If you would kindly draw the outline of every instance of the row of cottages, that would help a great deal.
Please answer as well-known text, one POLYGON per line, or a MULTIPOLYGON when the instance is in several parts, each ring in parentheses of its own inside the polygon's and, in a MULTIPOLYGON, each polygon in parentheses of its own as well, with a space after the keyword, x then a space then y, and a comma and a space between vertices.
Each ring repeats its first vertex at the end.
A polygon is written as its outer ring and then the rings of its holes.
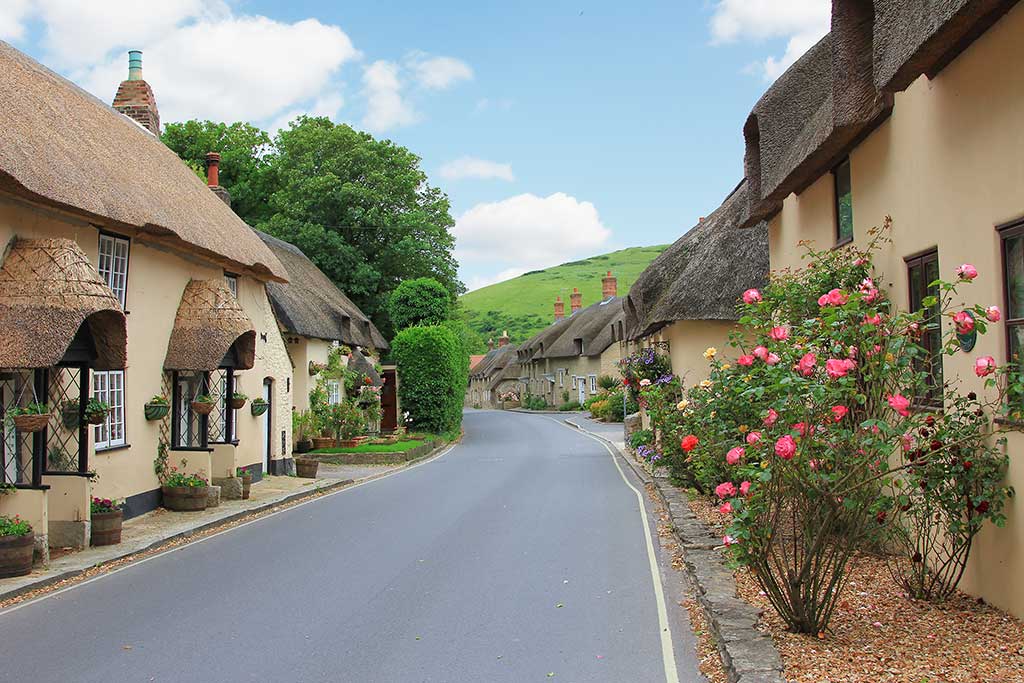
POLYGON ((581 294, 576 287, 570 297, 571 312, 567 318, 564 314, 564 302, 557 296, 554 306, 555 322, 517 349, 517 359, 522 374, 519 383, 525 393, 544 398, 550 405, 559 405, 568 401, 583 403, 598 392, 598 377, 602 375, 614 375, 621 356, 621 343, 624 337, 624 322, 623 299, 617 296, 617 280, 610 271, 602 278, 602 300, 584 308, 581 294))
MULTIPOLYGON (((228 207, 224 190, 217 185, 217 155, 210 156, 209 187, 159 140, 159 114, 152 90, 142 77, 141 53, 130 53, 129 78, 119 85, 113 109, 5 43, 0 43, 0 88, 9 95, 0 104, 0 244, 0 483, 15 489, 0 497, 0 515, 19 515, 34 526, 39 558, 46 560, 49 547, 82 547, 89 542, 90 496, 124 500, 128 519, 160 504, 160 484, 153 460, 165 454, 167 463, 211 478, 214 484, 231 481, 238 467, 260 479, 263 473, 284 471, 291 451, 292 362, 267 292, 269 284, 285 286, 290 275, 271 249, 228 207), (16 430, 7 418, 12 408, 44 403, 51 415, 45 430, 32 433, 16 430), (231 409, 227 399, 237 391, 271 404, 265 412, 231 409), (85 405, 92 397, 111 405, 104 422, 91 426, 85 418, 85 405), (202 393, 218 398, 209 416, 194 411, 192 401, 202 393), (153 396, 167 399, 164 410, 146 407, 153 396)), ((366 347, 384 348, 369 330, 366 347)))
MULTIPOLYGON (((1020 113, 1024 104, 1024 70, 1016 67, 1024 34, 1024 6, 1007 0, 890 0, 834 1, 831 32, 786 71, 756 104, 744 126, 746 184, 726 202, 746 204, 736 209, 752 250, 767 236, 770 265, 774 270, 800 266, 800 239, 822 246, 867 245, 869 230, 893 216, 892 240, 875 259, 893 300, 918 310, 935 276, 951 279, 958 263, 973 263, 981 273, 966 293, 970 301, 1002 304, 1005 321, 990 328, 970 354, 935 355, 935 377, 960 377, 964 390, 984 391, 984 383, 971 371, 974 357, 989 354, 1002 364, 1018 356, 1024 331, 1024 136, 1020 132, 1020 113)), ((1024 617, 1024 582, 1015 579, 1024 573, 1024 517, 1015 498, 1006 505, 1007 527, 988 526, 976 539, 962 588, 1016 615, 1024 617)), ((654 327, 700 330, 687 309, 658 308, 654 272, 643 276, 626 303, 636 341, 647 343, 654 327)), ((669 332, 673 362, 680 372, 704 366, 698 349, 724 343, 727 324, 694 345, 669 332)), ((1006 483, 1020 490, 1024 484, 1024 467, 1016 456, 1024 451, 1024 435, 1011 432, 1007 443, 1011 461, 1006 483)), ((671 268, 661 258, 651 270, 671 268)), ((704 293, 711 293, 703 278, 696 280, 704 293)), ((753 277, 732 293, 759 282, 753 277)), ((684 282, 673 296, 686 297, 684 282)))
POLYGON ((478 406, 482 408, 494 408, 499 407, 498 379, 509 366, 517 366, 516 359, 516 348, 510 344, 510 338, 507 331, 499 338, 496 348, 492 339, 488 341, 489 351, 472 364, 470 371, 465 404, 471 406, 478 406))
MULTIPOLYGON (((288 283, 271 282, 266 285, 271 305, 282 332, 294 371, 292 396, 294 409, 302 412, 310 408, 310 393, 316 386, 318 376, 326 365, 332 348, 344 345, 353 351, 343 363, 370 378, 374 386, 381 387, 382 417, 381 430, 392 431, 399 425, 398 377, 395 366, 384 366, 377 372, 381 355, 389 350, 389 344, 369 318, 297 247, 260 231, 255 231, 283 266, 288 278, 288 283)), ((337 379, 327 379, 328 401, 335 404, 345 397, 345 383, 337 379)))

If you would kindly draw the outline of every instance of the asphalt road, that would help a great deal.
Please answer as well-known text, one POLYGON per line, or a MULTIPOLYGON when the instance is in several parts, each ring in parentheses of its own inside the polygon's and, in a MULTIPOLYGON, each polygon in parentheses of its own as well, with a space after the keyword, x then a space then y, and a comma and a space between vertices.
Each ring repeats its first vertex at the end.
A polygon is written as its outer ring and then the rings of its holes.
POLYGON ((339 681, 380 682, 601 681, 633 683, 699 680, 691 635, 682 619, 672 570, 653 571, 638 500, 604 446, 544 416, 476 411, 467 412, 463 442, 439 459, 250 523, 0 614, 0 681, 339 681), (663 585, 667 610, 659 611, 657 593, 663 585))

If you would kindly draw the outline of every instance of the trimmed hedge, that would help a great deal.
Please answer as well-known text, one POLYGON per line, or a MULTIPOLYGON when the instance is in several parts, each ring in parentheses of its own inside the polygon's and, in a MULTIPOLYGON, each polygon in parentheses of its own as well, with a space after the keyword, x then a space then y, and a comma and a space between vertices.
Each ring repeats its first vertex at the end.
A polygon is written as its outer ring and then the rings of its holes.
POLYGON ((447 325, 411 327, 399 332, 392 342, 391 354, 398 367, 400 375, 399 390, 402 409, 408 412, 413 429, 445 434, 457 430, 461 426, 463 402, 467 378, 464 369, 466 362, 462 357, 463 352, 462 341, 447 325))
POLYGON ((388 314, 395 329, 402 329, 417 325, 437 325, 450 318, 452 313, 452 300, 450 292, 439 282, 431 278, 417 278, 401 282, 392 293, 387 303, 388 314))

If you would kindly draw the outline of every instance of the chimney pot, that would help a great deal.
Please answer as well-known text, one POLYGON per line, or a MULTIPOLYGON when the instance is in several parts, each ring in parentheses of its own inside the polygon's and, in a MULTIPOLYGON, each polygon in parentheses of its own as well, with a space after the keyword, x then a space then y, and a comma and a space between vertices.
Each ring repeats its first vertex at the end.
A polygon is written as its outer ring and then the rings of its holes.
POLYGON ((489 350, 493 350, 494 348, 494 341, 492 337, 488 341, 488 346, 489 350))
POLYGON ((129 58, 129 70, 128 81, 134 81, 143 80, 142 71, 142 51, 138 50, 131 50, 128 52, 129 58))
POLYGON ((613 298, 617 296, 617 278, 613 276, 611 271, 609 270, 604 278, 602 278, 602 295, 603 299, 613 298))
POLYGON ((502 335, 499 339, 498 343, 499 347, 503 347, 509 344, 510 340, 507 330, 505 330, 502 335))
POLYGON ((574 287, 570 297, 571 305, 571 311, 573 314, 582 308, 582 296, 577 287, 574 287))
POLYGON ((699 219, 699 223, 703 223, 705 221, 705 217, 704 216, 700 216, 699 219))
POLYGON ((561 299, 560 295, 557 295, 554 304, 554 317, 556 322, 564 318, 564 303, 561 299))
POLYGON ((206 154, 207 174, 207 182, 208 186, 213 187, 219 186, 219 166, 221 158, 220 154, 216 152, 209 152, 206 154))

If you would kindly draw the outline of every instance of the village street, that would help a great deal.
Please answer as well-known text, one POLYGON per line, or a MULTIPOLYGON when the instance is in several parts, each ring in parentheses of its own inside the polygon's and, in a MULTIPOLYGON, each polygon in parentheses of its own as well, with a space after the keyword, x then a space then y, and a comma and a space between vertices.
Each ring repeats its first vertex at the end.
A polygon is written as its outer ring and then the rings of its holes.
MULTIPOLYGON (((627 484, 604 445, 564 426, 559 417, 472 410, 465 415, 465 439, 438 459, 259 520, 0 614, 0 680, 69 681, 301 680, 360 681, 698 681, 693 635, 683 622, 678 573, 660 569, 673 647, 666 647, 637 493, 627 484), (665 652, 678 658, 678 673, 663 670, 665 652), (59 656, 33 657, 41 649, 59 652, 59 656)), ((633 486, 640 488, 628 467, 623 467, 633 486)))

